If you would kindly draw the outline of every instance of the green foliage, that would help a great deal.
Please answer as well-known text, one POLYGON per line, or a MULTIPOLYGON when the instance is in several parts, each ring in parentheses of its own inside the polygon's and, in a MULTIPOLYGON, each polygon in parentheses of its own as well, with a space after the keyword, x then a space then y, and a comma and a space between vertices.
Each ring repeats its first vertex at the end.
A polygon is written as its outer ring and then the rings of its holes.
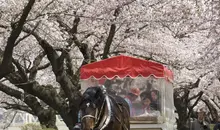
POLYGON ((37 124, 31 123, 29 124, 27 124, 21 127, 21 130, 41 130, 41 126, 37 124))
POLYGON ((42 129, 42 127, 38 124, 31 123, 27 124, 23 126, 21 126, 21 130, 55 130, 51 128, 46 128, 42 129))
POLYGON ((216 124, 210 124, 210 130, 214 130, 213 129, 215 125, 216 124))

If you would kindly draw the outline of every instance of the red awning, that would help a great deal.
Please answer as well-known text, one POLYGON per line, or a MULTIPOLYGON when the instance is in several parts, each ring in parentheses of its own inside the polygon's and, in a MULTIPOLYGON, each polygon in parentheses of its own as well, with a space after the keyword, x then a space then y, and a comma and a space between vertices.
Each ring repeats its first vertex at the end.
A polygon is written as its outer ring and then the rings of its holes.
POLYGON ((89 64, 82 66, 81 70, 80 71, 80 78, 83 79, 88 79, 91 77, 93 77, 97 79, 104 78, 112 79, 113 78, 117 77, 124 78, 128 76, 129 77, 134 78, 138 76, 147 77, 151 75, 152 75, 157 78, 165 78, 171 80, 173 79, 173 73, 165 67, 162 65, 158 63, 145 60, 131 57, 122 55, 118 56, 117 56, 103 60, 89 64))

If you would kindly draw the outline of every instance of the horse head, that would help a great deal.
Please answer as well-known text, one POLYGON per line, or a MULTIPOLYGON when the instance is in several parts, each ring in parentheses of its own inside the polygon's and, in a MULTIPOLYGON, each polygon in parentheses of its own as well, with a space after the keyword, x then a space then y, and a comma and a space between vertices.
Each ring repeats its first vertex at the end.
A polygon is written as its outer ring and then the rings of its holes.
POLYGON ((98 116, 100 110, 101 110, 105 100, 105 95, 106 91, 102 87, 98 86, 94 87, 90 87, 83 93, 82 100, 80 104, 80 112, 81 116, 82 128, 84 130, 92 130, 94 129, 98 119, 99 114, 98 116))

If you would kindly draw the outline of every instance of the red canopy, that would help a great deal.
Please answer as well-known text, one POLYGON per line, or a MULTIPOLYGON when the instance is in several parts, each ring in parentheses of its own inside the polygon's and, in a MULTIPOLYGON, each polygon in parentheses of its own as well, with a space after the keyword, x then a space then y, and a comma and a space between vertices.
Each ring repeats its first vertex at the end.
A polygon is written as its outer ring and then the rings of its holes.
POLYGON ((173 78, 173 73, 165 67, 162 65, 158 63, 145 60, 131 57, 122 55, 118 56, 117 56, 103 60, 89 64, 82 66, 81 70, 80 71, 80 78, 83 79, 87 79, 91 77, 95 77, 96 79, 105 78, 111 79, 117 77, 124 78, 128 76, 129 77, 134 78, 138 76, 147 77, 151 75, 152 75, 157 78, 165 78, 169 80, 172 80, 173 78))

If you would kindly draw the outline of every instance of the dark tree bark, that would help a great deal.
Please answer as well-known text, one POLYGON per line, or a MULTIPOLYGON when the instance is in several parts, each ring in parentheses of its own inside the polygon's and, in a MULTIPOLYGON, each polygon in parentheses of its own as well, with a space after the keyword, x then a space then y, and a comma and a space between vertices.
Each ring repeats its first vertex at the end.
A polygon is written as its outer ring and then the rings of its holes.
POLYGON ((3 77, 11 72, 12 72, 11 65, 12 67, 12 56, 13 50, 15 43, 16 40, 20 34, 22 30, 23 26, 25 23, 27 17, 30 12, 31 9, 35 2, 35 0, 29 0, 29 1, 26 7, 25 7, 20 19, 17 25, 16 24, 12 31, 7 41, 7 43, 4 53, 2 62, 0 66, 0 79, 3 78, 3 77))
MULTIPOLYGON (((35 96, 33 96, 26 91, 30 91, 30 87, 28 90, 26 89, 22 89, 26 92, 24 93, 23 93, 17 90, 11 88, 7 86, 0 82, 0 91, 4 92, 7 94, 20 100, 24 100, 22 101, 28 105, 26 106, 22 106, 17 104, 13 104, 5 103, 7 106, 4 108, 9 109, 15 109, 28 112, 29 113, 38 117, 39 120, 41 125, 44 127, 48 128, 52 128, 57 129, 56 124, 56 115, 55 110, 49 107, 48 109, 43 108, 35 96)), ((36 73, 38 69, 38 67, 41 61, 45 54, 44 53, 40 53, 39 56, 36 57, 33 63, 33 66, 29 72, 29 79, 26 78, 28 78, 26 73, 25 72, 25 71, 18 61, 14 59, 12 59, 13 63, 15 64, 13 70, 15 70, 15 66, 16 67, 18 71, 15 71, 5 76, 5 78, 19 88, 21 88, 27 85, 31 86, 34 82, 27 83, 29 82, 28 80, 34 81, 35 79, 36 73)), ((39 84, 38 89, 48 89, 44 87, 46 86, 40 86, 39 84)))
POLYGON ((28 105, 26 106, 22 106, 18 104, 14 104, 4 103, 8 106, 4 107, 7 109, 14 109, 24 111, 29 113, 33 115, 38 117, 39 120, 42 127, 47 128, 52 128, 57 129, 56 124, 56 116, 55 111, 51 108, 50 107, 47 109, 43 108, 39 102, 38 102, 37 98, 29 94, 25 94, 17 90, 11 88, 0 82, 0 91, 4 92, 5 93, 10 96, 14 97, 17 99, 23 100, 24 103, 28 105))
MULTIPOLYGON (((52 105, 53 108, 58 111, 58 112, 61 116, 69 129, 72 129, 74 125, 77 121, 78 113, 78 107, 81 95, 81 94, 78 90, 80 89, 74 84, 73 83, 71 77, 67 75, 67 73, 65 69, 64 68, 64 57, 65 59, 67 55, 66 53, 68 52, 63 51, 61 55, 59 56, 56 51, 48 42, 40 37, 37 33, 33 32, 32 33, 32 34, 36 39, 44 50, 44 51, 52 66, 52 70, 54 73, 56 77, 56 81, 60 84, 63 91, 64 91, 65 95, 68 98, 69 104, 68 106, 65 102, 66 101, 52 89, 54 88, 51 88, 51 91, 54 91, 54 92, 50 100, 46 99, 45 101, 46 94, 45 96, 41 96, 41 99, 47 103, 48 105, 52 105), (59 101, 58 99, 54 105, 54 103, 53 98, 55 97, 59 97, 59 101), (66 105, 61 106, 63 105, 61 104, 66 104, 66 105)), ((23 30, 28 33, 32 32, 31 31, 30 29, 24 27, 23 30)), ((31 88, 35 88, 33 85, 31 88)), ((40 90, 36 90, 35 92, 38 93, 36 92, 40 90)), ((39 96, 41 95, 38 95, 39 99, 40 98, 39 96)), ((29 93, 31 91, 30 89, 29 93)))
POLYGON ((77 16, 75 16, 75 18, 73 22, 73 26, 72 28, 68 26, 68 25, 64 23, 62 19, 58 16, 56 17, 57 21, 58 22, 60 27, 64 28, 64 29, 69 35, 70 36, 68 41, 67 41, 69 44, 70 47, 74 42, 75 44, 79 49, 82 54, 84 59, 82 65, 84 65, 90 63, 90 58, 91 60, 90 56, 91 57, 88 49, 89 49, 87 44, 82 42, 79 42, 81 41, 77 38, 76 33, 77 35, 77 28, 79 24, 80 20, 81 19, 77 16))
POLYGON ((202 99, 202 100, 207 106, 210 112, 212 119, 215 123, 218 122, 218 117, 219 119, 218 115, 218 111, 216 109, 208 99, 202 99))
POLYGON ((189 86, 184 86, 183 88, 179 88, 174 90, 174 104, 176 108, 176 111, 179 117, 180 118, 176 119, 177 121, 177 129, 180 130, 189 130, 190 128, 189 120, 193 111, 193 109, 198 103, 198 102, 201 98, 203 94, 203 92, 199 92, 197 95, 190 97, 189 98, 190 90, 190 89, 198 87, 200 81, 200 77, 197 81, 189 86), (192 106, 190 103, 190 101, 194 99, 196 99, 196 100, 192 106), (183 94, 180 94, 181 93, 183 94))
MULTIPOLYGON (((70 58, 68 54, 68 48, 74 43, 78 47, 84 58, 82 65, 89 63, 96 58, 93 53, 90 53, 89 49, 88 44, 81 41, 77 36, 77 28, 80 22, 80 18, 76 16, 73 22, 73 26, 71 27, 67 26, 58 16, 57 21, 62 28, 65 28, 65 31, 69 33, 70 38, 68 42, 69 44, 66 48, 62 49, 61 55, 54 49, 48 41, 40 36, 35 30, 37 26, 33 29, 24 26, 25 21, 28 14, 28 8, 23 13, 26 18, 22 15, 21 19, 18 24, 14 24, 12 33, 8 40, 8 41, 2 62, 0 70, 5 70, 4 73, 0 73, 0 79, 4 77, 18 88, 23 89, 24 93, 14 90, 8 90, 4 92, 9 95, 13 96, 19 99, 21 97, 17 96, 22 94, 25 95, 24 101, 27 105, 26 110, 24 106, 18 106, 11 104, 7 104, 10 106, 16 107, 21 110, 25 110, 30 113, 35 114, 39 119, 42 125, 44 125, 47 127, 53 127, 55 122, 54 117, 55 111, 60 114, 67 127, 71 130, 77 121, 78 115, 78 107, 81 96, 79 83, 79 69, 75 74, 71 68, 71 62, 70 58), (22 40, 30 35, 34 36, 37 41, 44 51, 37 56, 33 63, 32 68, 28 70, 21 65, 16 59, 13 59, 12 55, 14 46, 18 44, 22 40), (56 77, 56 81, 60 84, 62 95, 56 91, 54 87, 50 85, 40 85, 35 79, 38 70, 46 67, 51 65, 53 73, 56 77), (36 99, 38 98, 50 106, 50 109, 44 109, 36 99), (41 60, 46 55, 50 63, 44 65, 40 67, 41 60), (21 29, 28 34, 25 37, 20 39, 15 42, 21 32, 21 29), (13 95, 7 91, 19 94, 18 95, 13 95), (13 69, 7 67, 11 65, 13 69)), ((104 53, 102 58, 107 58, 114 36, 116 32, 116 26, 113 21, 113 23, 110 28, 109 34, 106 40, 104 53)), ((117 17, 119 13, 119 8, 114 11, 114 16, 117 17)), ((35 1, 30 0, 28 6, 30 8, 30 3, 35 1)), ((3 86, 5 84, 0 84, 3 86)))
POLYGON ((177 129, 180 130, 185 130, 189 129, 187 125, 187 117, 188 113, 187 115, 188 101, 187 102, 189 91, 185 90, 184 92, 184 96, 180 97, 179 98, 179 93, 176 89, 176 91, 174 91, 174 104, 176 108, 176 111, 179 117, 177 120, 177 129))
MULTIPOLYGON (((20 83, 28 81, 27 76, 22 68, 17 61, 12 58, 13 50, 15 45, 19 43, 15 43, 20 34, 33 5, 34 5, 35 1, 36 0, 29 0, 28 4, 27 5, 24 9, 19 21, 14 23, 13 26, 12 31, 7 41, 7 44, 5 49, 4 52, 3 58, 0 63, 0 78, 1 80, 4 76, 8 79, 13 83, 20 83), (18 72, 14 72, 12 62, 17 66, 18 72), (9 74, 12 76, 7 76, 9 74)), ((56 126, 55 121, 56 123, 55 111, 51 108, 46 110, 42 108, 40 104, 34 96, 28 94, 28 95, 29 96, 24 98, 24 102, 27 104, 30 109, 27 109, 27 107, 23 107, 16 105, 11 105, 13 109, 15 106, 17 109, 26 110, 26 112, 28 112, 37 116, 41 124, 42 125, 43 125, 47 128, 53 128, 57 129, 56 126)), ((20 99, 22 98, 22 94, 20 91, 14 90, 8 87, 1 83, 0 84, 0 90, 11 96, 16 97, 14 98, 20 99)))
MULTIPOLYGON (((105 44, 103 55, 102 59, 104 59, 108 58, 109 50, 110 52, 110 47, 113 41, 114 35, 115 37, 116 29, 116 25, 113 23, 110 28, 109 34, 105 44)), ((117 18, 119 14, 120 10, 120 8, 118 8, 114 11, 114 15, 116 19, 117 18)))

